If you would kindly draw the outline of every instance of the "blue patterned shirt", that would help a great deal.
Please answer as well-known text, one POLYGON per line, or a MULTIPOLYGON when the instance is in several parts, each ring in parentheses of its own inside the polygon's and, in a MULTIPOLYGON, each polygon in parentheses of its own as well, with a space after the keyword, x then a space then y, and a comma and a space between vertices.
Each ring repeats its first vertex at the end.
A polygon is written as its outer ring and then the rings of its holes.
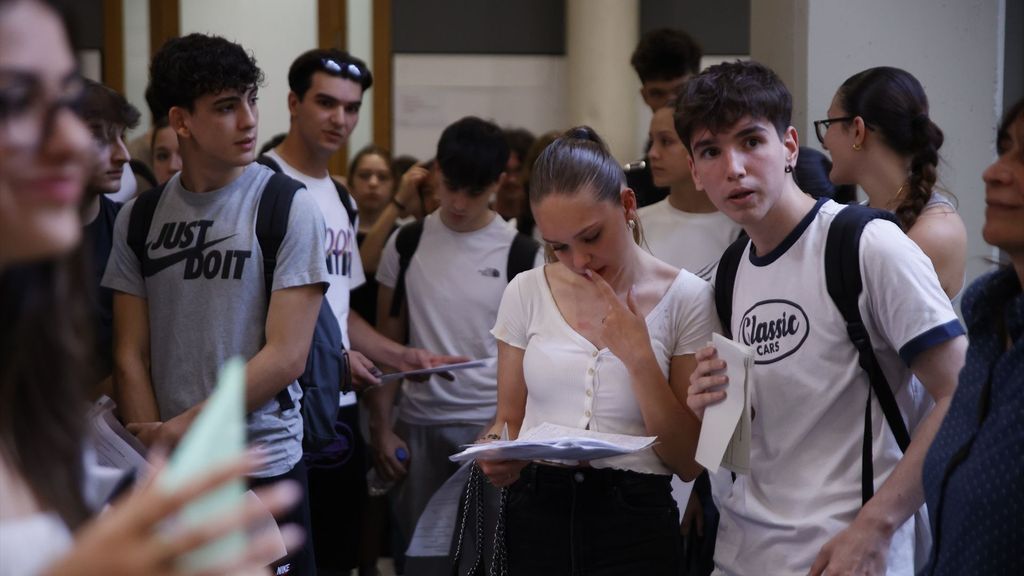
POLYGON ((1024 437, 1024 295, 1014 268, 1006 267, 978 279, 964 295, 963 310, 970 341, 966 359, 952 403, 925 461, 923 481, 935 542, 926 575, 983 575, 1024 574, 1024 437), (1008 350, 1007 337, 1013 342, 1008 350))

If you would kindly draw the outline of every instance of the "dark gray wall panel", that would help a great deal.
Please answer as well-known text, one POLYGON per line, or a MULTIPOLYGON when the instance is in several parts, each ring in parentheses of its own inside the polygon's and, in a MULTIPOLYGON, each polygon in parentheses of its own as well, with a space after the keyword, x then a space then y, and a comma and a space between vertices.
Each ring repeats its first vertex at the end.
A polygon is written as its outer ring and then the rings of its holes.
POLYGON ((54 3, 64 14, 69 26, 72 38, 76 45, 75 48, 80 50, 93 49, 100 50, 103 46, 103 0, 55 0, 54 3))
POLYGON ((705 54, 724 55, 747 55, 750 51, 750 0, 716 0, 712 1, 688 0, 640 0, 640 33, 663 27, 678 28, 684 30, 703 46, 705 54))
POLYGON ((562 0, 430 0, 393 0, 393 48, 396 53, 503 54, 565 54, 565 6, 562 0))

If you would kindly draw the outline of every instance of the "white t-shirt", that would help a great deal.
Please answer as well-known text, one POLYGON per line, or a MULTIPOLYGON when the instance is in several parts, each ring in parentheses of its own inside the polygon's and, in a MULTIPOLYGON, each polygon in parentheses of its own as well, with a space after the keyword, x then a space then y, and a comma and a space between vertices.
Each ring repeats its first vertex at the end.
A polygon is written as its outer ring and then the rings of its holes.
MULTIPOLYGON (((463 355, 476 359, 496 357, 498 347, 489 332, 495 321, 503 293, 508 283, 506 276, 509 251, 516 231, 497 215, 487 226, 473 232, 458 233, 445 226, 436 212, 425 217, 422 235, 405 277, 410 344, 438 353, 463 355)), ((420 425, 465 423, 485 424, 493 417, 496 405, 496 363, 491 361, 488 366, 454 372, 454 382, 434 376, 428 382, 404 384, 398 417, 407 422, 420 425)), ((377 282, 390 288, 396 287, 399 268, 399 258, 396 246, 397 231, 387 242, 377 272, 377 282)), ((542 253, 538 250, 536 265, 543 263, 542 253)))
POLYGON ((716 265, 725 249, 738 237, 743 228, 721 212, 703 213, 692 213, 679 210, 665 200, 640 208, 638 212, 647 245, 654 256, 676 267, 687 270, 700 277, 710 281, 716 265))
POLYGON ((71 549, 73 545, 71 531, 56 512, 41 510, 35 497, 24 480, 8 463, 4 454, 0 450, 0 576, 32 576, 41 572, 71 549))
MULTIPOLYGON (((599 350, 565 321, 553 297, 543 267, 518 275, 505 292, 497 320, 492 332, 497 339, 524 350, 523 371, 527 388, 527 403, 521 433, 545 422, 594 431, 639 435, 647 435, 642 415, 634 394, 627 369, 621 361, 606 348, 599 350)), ((682 269, 662 298, 645 318, 655 356, 664 375, 668 378, 671 357, 692 354, 710 340, 711 333, 720 329, 715 311, 713 291, 710 284, 682 269)), ((651 448, 631 455, 590 461, 592 466, 622 469, 645 473, 668 475, 673 474, 651 448)))
MULTIPOLYGON (((325 296, 337 319, 345 347, 351 348, 347 324, 350 308, 350 291, 364 284, 366 280, 356 238, 359 222, 351 222, 331 177, 313 178, 297 170, 281 158, 275 151, 271 150, 266 154, 275 160, 285 174, 303 183, 320 208, 326 225, 325 250, 330 285, 325 296)), ((356 393, 350 392, 340 394, 340 406, 354 405, 357 401, 356 393)), ((353 207, 356 201, 352 197, 353 207)))
MULTIPOLYGON (((755 349, 754 383, 750 402, 756 414, 752 422, 751 473, 731 482, 728 474, 712 477, 721 516, 715 555, 716 567, 728 574, 806 574, 820 549, 831 537, 850 524, 861 507, 861 474, 864 413, 870 387, 866 373, 859 367, 857 352, 847 335, 844 320, 827 292, 824 270, 824 252, 829 223, 844 206, 822 199, 780 246, 765 256, 744 255, 737 271, 731 319, 733 338, 755 349)), ((879 362, 895 393, 911 384, 910 362, 921 352, 964 333, 928 259, 892 222, 877 220, 866 225, 860 243, 861 271, 864 284, 859 306, 879 362)), ((875 487, 880 487, 902 456, 876 399, 871 402, 875 487)), ((914 530, 912 518, 894 534, 888 558, 888 575, 913 575, 914 530)))

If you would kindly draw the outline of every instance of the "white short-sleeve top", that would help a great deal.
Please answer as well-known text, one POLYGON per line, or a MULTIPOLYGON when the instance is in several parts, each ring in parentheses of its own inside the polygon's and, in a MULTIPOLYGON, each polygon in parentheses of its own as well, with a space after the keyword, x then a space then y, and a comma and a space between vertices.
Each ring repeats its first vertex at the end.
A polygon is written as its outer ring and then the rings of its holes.
MULTIPOLYGON (((543 267, 519 274, 505 290, 492 334, 499 340, 525 351, 523 369, 527 392, 527 401, 521 434, 544 422, 594 431, 635 435, 648 435, 625 365, 606 348, 598 349, 565 321, 553 298, 543 267)), ((668 377, 671 357, 692 354, 709 341, 712 332, 720 329, 714 309, 713 291, 709 283, 682 269, 656 306, 645 316, 654 354, 664 375, 668 377)), ((651 448, 634 454, 591 461, 592 466, 666 475, 673 474, 651 448)))

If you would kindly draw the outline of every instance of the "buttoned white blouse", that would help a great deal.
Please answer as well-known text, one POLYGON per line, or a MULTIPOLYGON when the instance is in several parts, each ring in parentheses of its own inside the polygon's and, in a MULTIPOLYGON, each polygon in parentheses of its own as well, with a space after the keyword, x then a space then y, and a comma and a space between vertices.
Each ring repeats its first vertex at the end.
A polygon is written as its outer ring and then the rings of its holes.
MULTIPOLYGON (((544 422, 603 432, 637 435, 648 435, 625 366, 608 348, 598 349, 568 324, 557 307, 546 278, 546 266, 518 274, 505 290, 492 334, 500 341, 524 350, 523 370, 527 391, 526 410, 520 434, 544 422)), ((711 332, 720 330, 715 308, 712 285, 682 269, 658 304, 646 315, 646 322, 656 360, 667 380, 672 357, 693 354, 711 340, 711 332)), ((671 475, 671 471, 651 449, 632 454, 590 461, 594 468, 612 468, 652 474, 671 475)))

